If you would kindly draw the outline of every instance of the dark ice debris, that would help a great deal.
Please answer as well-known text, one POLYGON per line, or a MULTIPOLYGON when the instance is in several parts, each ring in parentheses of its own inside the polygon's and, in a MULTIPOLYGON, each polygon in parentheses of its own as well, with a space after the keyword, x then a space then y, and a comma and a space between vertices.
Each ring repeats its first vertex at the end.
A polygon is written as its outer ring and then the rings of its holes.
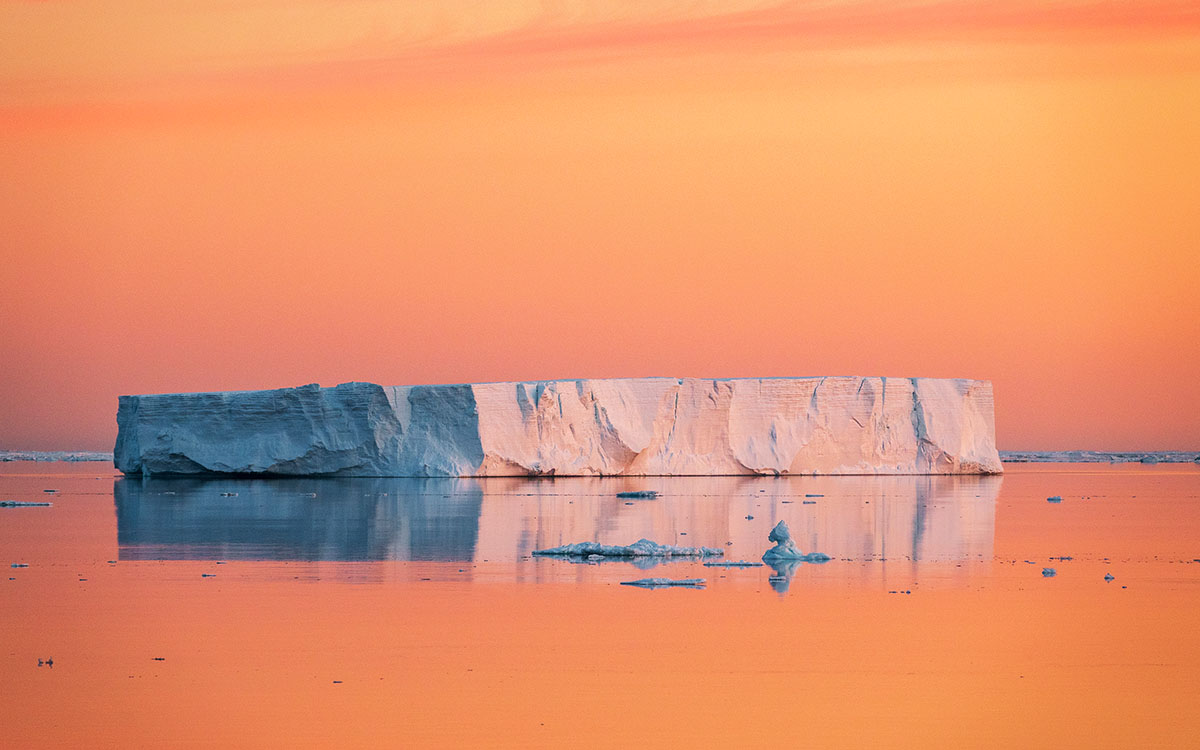
POLYGON ((203 573, 200 575, 204 578, 214 577, 217 575, 215 574, 203 573))
POLYGON ((51 507, 53 503, 47 502, 39 502, 19 501, 7 500, 5 501, 0 501, 0 508, 31 507, 51 507))
POLYGON ((803 504, 807 505, 816 504, 816 501, 804 500, 806 501, 802 501, 802 505, 803 504))
POLYGON ((30 564, 24 563, 12 563, 10 567, 13 568, 28 568, 30 564))
POLYGON ((647 578, 631 581, 623 581, 619 583, 622 585, 635 586, 645 588, 680 587, 699 588, 705 586, 705 579, 680 579, 658 578, 647 578))
POLYGON ((808 498, 813 498, 824 497, 824 495, 822 494, 812 493, 808 493, 804 496, 808 498))
POLYGON ((1063 498, 1060 496, 1052 496, 1047 498, 1047 502, 1054 503, 1061 503, 1063 498))
POLYGON ((652 499, 658 497, 660 493, 654 490, 639 490, 637 491, 628 491, 618 492, 616 496, 623 499, 652 499))
POLYGON ((1042 575, 1045 577, 1052 577, 1056 575, 1056 570, 1053 568, 1046 567, 1042 569, 1042 575))
POLYGON ((746 561, 743 560, 739 561, 730 561, 710 562, 702 563, 706 567, 721 567, 725 568, 746 567, 761 567, 765 564, 760 562, 746 561))
POLYGON ((1106 573, 1104 577, 1105 582, 1110 582, 1116 578, 1110 573, 1106 573))

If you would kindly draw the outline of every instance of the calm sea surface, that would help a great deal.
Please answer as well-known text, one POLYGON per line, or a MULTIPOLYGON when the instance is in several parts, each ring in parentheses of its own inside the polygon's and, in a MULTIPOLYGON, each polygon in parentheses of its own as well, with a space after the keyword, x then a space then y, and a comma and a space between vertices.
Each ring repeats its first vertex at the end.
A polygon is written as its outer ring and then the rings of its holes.
POLYGON ((399 479, 125 480, 102 464, 0 463, 0 500, 51 502, 52 507, 0 508, 0 747, 518 747, 651 742, 662 747, 813 745, 831 747, 1195 747, 1200 735, 1200 466, 1009 465, 1004 477, 903 477, 404 480, 399 479), (531 556, 533 550, 581 541, 627 544, 644 537, 660 543, 721 548, 727 560, 759 561, 777 521, 786 520, 801 550, 827 553, 831 562, 783 567, 709 568, 695 560, 586 562, 531 556), (618 584, 645 577, 704 578, 704 589, 643 590, 618 584), (620 499, 617 491, 659 490, 657 499, 620 499))

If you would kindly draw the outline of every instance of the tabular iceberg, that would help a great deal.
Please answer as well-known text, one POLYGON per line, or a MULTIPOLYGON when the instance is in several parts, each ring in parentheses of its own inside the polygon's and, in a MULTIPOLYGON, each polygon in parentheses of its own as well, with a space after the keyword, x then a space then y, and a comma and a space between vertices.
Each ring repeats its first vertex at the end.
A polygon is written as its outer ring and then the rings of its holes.
POLYGON ((592 379, 452 385, 385 386, 352 382, 328 388, 312 385, 264 391, 123 396, 119 400, 115 466, 126 474, 247 474, 426 477, 435 476, 901 474, 999 473, 1003 470, 995 444, 992 387, 988 380, 860 377, 712 379, 678 378, 592 379))

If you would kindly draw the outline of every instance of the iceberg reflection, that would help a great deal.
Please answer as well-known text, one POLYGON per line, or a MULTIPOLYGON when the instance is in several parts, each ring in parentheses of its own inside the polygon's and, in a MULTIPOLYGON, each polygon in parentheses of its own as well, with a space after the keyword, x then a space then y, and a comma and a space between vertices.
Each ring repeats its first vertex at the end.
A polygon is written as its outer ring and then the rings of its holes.
POLYGON ((414 560, 472 560, 477 542, 482 494, 479 485, 466 480, 312 479, 218 479, 118 479, 114 485, 120 559, 218 559, 340 561, 414 560))
POLYGON ((666 544, 721 547, 730 559, 757 560, 770 545, 766 536, 777 522, 785 519, 801 550, 823 552, 837 559, 948 562, 991 558, 1000 476, 955 476, 570 478, 404 479, 385 478, 161 479, 117 479, 114 488, 121 559, 231 559, 268 560, 513 562, 529 558, 533 550, 586 541, 626 545, 642 537, 666 544), (617 491, 658 490, 657 499, 616 498, 617 491))

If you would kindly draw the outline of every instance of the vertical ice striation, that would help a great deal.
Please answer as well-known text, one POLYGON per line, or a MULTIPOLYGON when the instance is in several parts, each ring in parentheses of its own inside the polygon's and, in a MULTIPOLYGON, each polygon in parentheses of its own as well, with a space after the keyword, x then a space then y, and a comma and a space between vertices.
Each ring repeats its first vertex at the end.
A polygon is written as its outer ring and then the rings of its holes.
POLYGON ((960 379, 815 377, 718 379, 674 378, 598 379, 450 385, 391 386, 349 382, 329 389, 313 385, 265 391, 120 397, 115 465, 126 474, 252 474, 381 476, 721 475, 998 473, 1002 470, 995 444, 992 387, 988 381, 960 379))

